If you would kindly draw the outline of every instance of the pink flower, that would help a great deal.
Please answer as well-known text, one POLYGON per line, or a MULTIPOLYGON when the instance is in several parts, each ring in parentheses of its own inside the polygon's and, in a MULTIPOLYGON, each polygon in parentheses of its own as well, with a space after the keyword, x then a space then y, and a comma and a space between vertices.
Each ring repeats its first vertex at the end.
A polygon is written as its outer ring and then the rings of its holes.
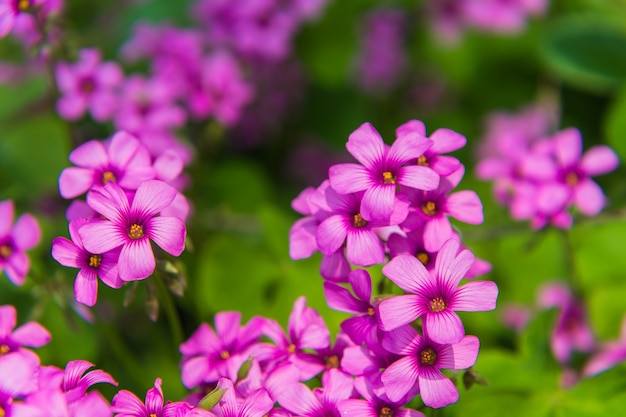
POLYGON ((29 347, 40 347, 45 345, 50 341, 51 337, 50 333, 38 323, 34 322, 28 322, 15 329, 16 323, 16 309, 11 305, 0 306, 0 357, 13 352, 20 353, 28 350, 23 348, 24 346, 29 347))
POLYGON ((115 413, 117 417, 155 417, 178 416, 177 412, 178 408, 187 411, 191 408, 188 404, 184 403, 169 402, 164 405, 164 399, 161 386, 162 382, 160 378, 155 378, 154 387, 148 390, 145 397, 145 405, 136 395, 131 392, 126 390, 121 390, 113 397, 111 410, 115 413))
POLYGON ((216 406, 220 413, 218 414, 222 417, 260 417, 267 416, 270 411, 273 407, 274 402, 270 397, 265 389, 260 389, 251 393, 243 400, 237 397, 235 388, 232 381, 226 378, 220 378, 217 389, 225 390, 223 396, 216 406))
POLYGON ((26 275, 30 268, 30 261, 24 251, 31 249, 37 245, 41 238, 41 232, 37 220, 31 215, 26 213, 19 217, 15 223, 13 223, 14 215, 14 206, 12 200, 5 200, 0 202, 0 272, 4 271, 11 282, 17 285, 22 285, 26 275))
POLYGON ((472 281, 458 288, 460 282, 474 261, 474 255, 468 250, 464 250, 459 253, 459 243, 455 240, 448 240, 437 255, 434 274, 429 273, 422 263, 414 257, 403 255, 393 258, 383 269, 383 273, 401 288, 411 294, 391 297, 382 301, 379 307, 380 323, 384 330, 391 330, 409 323, 421 316, 424 330, 432 341, 439 343, 456 343, 463 339, 465 333, 463 325, 455 311, 487 311, 495 308, 498 290, 496 284, 490 281, 472 281))
POLYGON ((158 216, 160 212, 169 206, 177 195, 177 191, 166 183, 156 180, 148 180, 140 185, 131 203, 123 190, 114 182, 107 183, 103 188, 90 190, 86 202, 106 219, 94 219, 80 228, 78 232, 86 250, 94 254, 103 254, 113 249, 121 247, 118 266, 120 278, 125 281, 144 279, 153 273, 155 266, 155 259, 150 242, 154 241, 161 249, 174 256, 178 256, 184 251, 186 232, 185 224, 180 218, 174 217, 158 216))
POLYGON ((447 376, 442 373, 440 369, 465 369, 473 366, 476 360, 479 348, 479 340, 474 336, 465 336, 458 343, 450 344, 440 344, 433 341, 426 336, 420 336, 412 327, 407 325, 386 333, 383 339, 383 347, 389 351, 403 357, 390 365, 383 373, 381 378, 386 390, 387 397, 392 401, 399 401, 417 382, 422 400, 428 406, 435 408, 444 407, 457 401, 459 396, 457 389, 447 376))
POLYGON ((590 358, 583 368, 583 376, 588 377, 598 374, 605 371, 626 360, 626 317, 622 320, 620 339, 601 344, 599 348, 590 358))

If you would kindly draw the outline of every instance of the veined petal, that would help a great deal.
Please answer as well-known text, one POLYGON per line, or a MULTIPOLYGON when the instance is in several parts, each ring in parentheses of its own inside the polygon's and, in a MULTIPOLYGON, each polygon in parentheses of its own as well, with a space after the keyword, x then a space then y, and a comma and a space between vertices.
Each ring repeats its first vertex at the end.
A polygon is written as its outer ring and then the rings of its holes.
POLYGON ((449 213, 454 218, 460 221, 471 224, 480 224, 484 221, 483 208, 482 204, 478 196, 474 191, 464 190, 449 195, 445 204, 445 211, 449 213))
POLYGON ((121 390, 113 397, 111 411, 115 413, 132 416, 142 416, 142 417, 146 415, 146 410, 144 405, 140 399, 134 394, 129 391, 125 390, 121 390))
POLYGON ((389 332, 385 332, 382 341, 382 346, 388 351, 399 355, 406 356, 415 355, 423 338, 409 325, 399 327, 389 332))
POLYGON ((367 266, 382 263, 384 259, 384 251, 382 243, 376 234, 370 230, 356 230, 347 234, 346 251, 346 255, 349 262, 355 265, 362 266, 367 266))
POLYGON ((87 204, 94 210, 106 218, 117 224, 124 224, 124 215, 128 214, 129 207, 128 200, 126 196, 118 185, 110 181, 104 188, 91 189, 87 195, 87 204))
POLYGON ((440 179, 440 175, 431 168, 417 165, 402 166, 398 171, 398 183, 404 186, 420 190, 435 190, 439 185, 440 179))
POLYGON ((156 378, 153 388, 149 389, 146 394, 145 401, 146 410, 147 414, 152 415, 160 415, 163 407, 163 400, 164 400, 161 386, 162 382, 160 378, 156 378))
POLYGON ((93 169, 89 168, 72 167, 68 167, 61 172, 58 183, 61 196, 66 199, 71 199, 83 194, 83 193, 87 192, 94 183, 94 177, 95 173, 93 169))
POLYGON ((16 247, 22 250, 28 250, 36 246, 39 242, 41 238, 41 232, 38 221, 32 215, 25 213, 19 217, 13 227, 11 234, 16 247))
POLYGON ((290 384, 288 388, 278 394, 276 399, 281 406, 292 413, 303 416, 314 415, 321 410, 323 406, 317 398, 308 387, 300 383, 290 384))
POLYGON ((356 300, 349 290, 339 285, 332 282, 324 282, 324 294, 328 305, 331 309, 358 314, 359 313, 363 313, 364 308, 367 309, 363 302, 356 300))
POLYGON ((387 264, 383 267, 382 272, 386 276, 402 289, 413 294, 421 294, 426 288, 435 283, 435 279, 428 271, 420 261, 413 256, 407 255, 399 255, 394 258, 387 264))
POLYGON ((450 379, 433 366, 423 369, 422 369, 419 376, 420 394, 424 404, 434 408, 442 408, 457 401, 459 397, 458 391, 450 379))
POLYGON ((437 154, 448 153, 457 150, 465 146, 467 139, 462 135, 452 130, 445 128, 441 128, 434 131, 429 137, 434 142, 429 151, 437 154))
POLYGON ((455 312, 450 309, 443 310, 445 311, 424 314, 426 315, 423 321, 424 333, 427 334, 428 338, 437 343, 442 344, 459 343, 465 335, 465 331, 461 319, 455 312))
POLYGON ((414 295, 399 295, 383 300, 379 306, 379 322, 382 329, 388 331, 392 330, 413 321, 426 313, 426 309, 422 305, 422 301, 421 297, 414 295))
POLYGON ((416 159, 423 155, 433 144, 433 142, 424 136, 415 132, 411 132, 398 137, 391 146, 387 155, 387 162, 394 166, 399 166, 416 159))
POLYGON ((356 399, 348 399, 339 402, 337 406, 341 416, 350 417, 378 417, 377 413, 370 403, 364 400, 356 399))
POLYGON ((84 225, 78 230, 86 250, 94 254, 102 254, 122 245, 126 243, 129 239, 117 226, 110 221, 100 219, 96 219, 84 225))
POLYGON ((75 300, 90 307, 96 304, 98 284, 96 270, 92 268, 87 267, 81 269, 78 273, 74 285, 75 300))
POLYGON ((449 219, 444 215, 436 215, 424 224, 424 243, 425 249, 429 252, 438 252, 441 248, 443 244, 453 236, 453 231, 449 219))
POLYGON ((271 409, 272 409, 274 402, 270 397, 265 389, 259 389, 246 398, 239 410, 237 417, 261 417, 268 414, 271 409))
POLYGON ((346 163, 344 164, 337 164, 330 167, 329 172, 329 178, 331 186, 337 192, 341 194, 347 194, 365 190, 374 185, 375 183, 369 171, 364 167, 357 164, 346 163))
POLYGON ((364 194, 361 203, 360 212, 365 220, 377 222, 388 222, 394 210, 396 186, 392 184, 376 184, 367 189, 364 194))
POLYGON ((316 233, 316 238, 317 244, 321 252, 325 255, 332 255, 343 245, 348 233, 348 225, 346 220, 343 215, 333 215, 322 222, 318 227, 316 233))
POLYGON ((148 236, 161 248, 168 253, 174 256, 178 256, 181 254, 185 247, 186 228, 184 223, 181 219, 174 217, 153 217, 147 221, 145 225, 148 236))
POLYGON ((619 159, 615 152, 607 146, 600 145, 592 147, 585 152, 581 160, 580 166, 585 173, 589 176, 601 175, 613 171, 619 164, 619 159))
POLYGON ((458 288, 449 307, 454 310, 459 311, 487 311, 495 309, 498 292, 497 285, 491 281, 472 281, 458 288))
POLYGON ((475 257, 469 250, 465 249, 460 252, 454 259, 450 266, 439 275, 438 276, 439 280, 443 283, 447 292, 452 293, 456 290, 460 282, 464 277, 475 261, 475 257))
POLYGON ((51 254, 53 258, 63 266, 78 268, 81 257, 83 251, 79 248, 71 241, 63 237, 58 237, 53 240, 51 254))
POLYGON ((76 388, 81 378, 86 371, 95 365, 85 360, 74 360, 67 363, 63 376, 63 382, 62 389, 65 391, 76 388))
POLYGON ((144 279, 151 275, 154 271, 156 265, 154 255, 148 238, 143 238, 129 242, 122 247, 119 260, 119 270, 120 278, 125 281, 130 281, 144 279))
POLYGON ((441 176, 447 176, 456 171, 461 166, 461 162, 456 158, 450 156, 444 155, 438 155, 429 159, 429 167, 431 168, 441 176))
POLYGON ((360 269, 356 269, 350 273, 348 277, 350 285, 352 288, 357 298, 364 301, 369 302, 372 293, 371 282, 371 278, 369 274, 366 270, 360 269))
POLYGON ((303 348, 318 349, 323 349, 328 347, 330 342, 330 334, 328 328, 324 325, 311 324, 304 328, 300 334, 298 342, 299 347, 303 348))
POLYGON ((368 168, 374 167, 374 166, 383 161, 385 154, 385 146, 382 138, 379 133, 370 123, 366 122, 349 135, 348 141, 346 145, 347 150, 363 165, 368 168))
POLYGON ((348 399, 353 392, 353 379, 351 375, 348 375, 344 372, 338 369, 330 369, 322 375, 322 383, 324 390, 322 396, 324 404, 336 404, 341 400, 348 399))
POLYGON ((138 188, 131 206, 131 211, 134 213, 139 213, 143 216, 148 217, 152 217, 171 204, 175 197, 177 192, 175 188, 162 181, 156 180, 149 180, 142 183, 138 188))
POLYGON ((473 336, 466 336, 458 343, 443 346, 437 353, 437 367, 444 369, 453 369, 457 370, 469 368, 475 364, 477 357, 480 343, 477 337, 473 336))
POLYGON ((99 140, 91 140, 81 145, 72 151, 69 156, 69 160, 76 166, 89 168, 100 169, 109 165, 109 159, 105 147, 99 140))
POLYGON ((392 401, 398 401, 404 397, 407 392, 411 389, 417 380, 420 373, 416 356, 406 356, 390 365, 382 374, 381 379, 386 389, 387 397, 392 401))
POLYGON ((108 152, 111 164, 119 168, 125 168, 128 163, 135 154, 140 145, 139 140, 127 132, 123 131, 119 131, 113 136, 109 145, 108 152))

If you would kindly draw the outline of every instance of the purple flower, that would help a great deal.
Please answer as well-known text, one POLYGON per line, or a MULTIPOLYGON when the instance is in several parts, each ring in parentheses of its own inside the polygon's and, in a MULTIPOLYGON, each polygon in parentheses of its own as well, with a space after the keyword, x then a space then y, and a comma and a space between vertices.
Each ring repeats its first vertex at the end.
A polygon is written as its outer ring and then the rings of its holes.
POLYGON ((73 64, 62 62, 57 65, 55 73, 57 82, 61 96, 57 103, 57 110, 62 117, 69 120, 76 120, 89 110, 96 121, 102 122, 108 120, 114 112, 118 102, 115 89, 122 83, 123 74, 118 64, 111 62, 101 63, 100 52, 96 49, 82 49, 79 53, 79 61, 73 64))
POLYGON ((42 415, 37 413, 37 408, 21 403, 13 401, 16 398, 32 393, 36 387, 34 383, 39 365, 39 359, 37 355, 32 352, 18 353, 0 354, 0 415, 9 417, 21 415, 31 417, 42 415))
POLYGON ((430 339, 438 343, 457 343, 464 338, 464 326, 455 311, 487 311, 495 308, 498 290, 496 284, 490 281, 473 281, 459 287, 460 282, 474 261, 474 255, 468 250, 464 250, 459 253, 459 243, 455 240, 448 240, 442 247, 436 258, 435 271, 431 274, 416 257, 404 255, 396 257, 383 267, 383 273, 401 288, 411 294, 396 296, 386 299, 379 304, 380 324, 384 330, 392 330, 421 317, 424 329, 430 339))
POLYGON ((528 15, 541 15, 547 10, 547 0, 542 0, 462 0, 463 14, 466 21, 473 26, 484 30, 503 33, 519 33, 525 28, 528 15))
POLYGON ((14 205, 12 200, 5 200, 0 202, 0 272, 4 271, 11 282, 17 285, 22 285, 26 275, 30 268, 30 262, 25 251, 33 248, 38 244, 41 238, 41 232, 37 220, 31 215, 27 213, 23 214, 13 224, 14 216, 14 205))
POLYGON ((161 386, 162 382, 160 378, 155 378, 154 387, 148 390, 145 397, 145 405, 137 396, 131 392, 126 390, 119 391, 114 397, 112 401, 112 411, 119 417, 170 417, 177 416, 176 411, 179 407, 183 407, 187 404, 175 403, 169 403, 164 406, 164 399, 161 386))
POLYGON ((583 376, 588 377, 598 374, 605 371, 626 360, 626 318, 622 321, 620 338, 614 341, 603 343, 599 348, 590 358, 583 368, 583 376))
POLYGON ((81 217, 70 222, 69 228, 71 240, 61 237, 54 238, 52 245, 52 257, 64 266, 76 268, 80 268, 75 280, 74 289, 76 301, 91 306, 96 305, 99 276, 108 287, 119 288, 125 283, 119 278, 118 269, 118 262, 120 249, 116 248, 102 254, 93 254, 85 249, 78 231, 81 226, 90 221, 81 217))
POLYGON ((169 206, 177 195, 177 191, 166 183, 156 180, 149 180, 140 184, 131 204, 123 190, 114 182, 107 183, 103 188, 91 190, 87 197, 87 204, 107 219, 94 219, 77 230, 86 250, 94 254, 103 254, 121 246, 118 266, 120 278, 125 281, 144 279, 153 273, 155 266, 155 258, 150 242, 153 241, 166 252, 174 256, 180 255, 184 249, 185 244, 186 230, 184 222, 176 217, 157 216, 161 211, 169 206))
POLYGON ((61 388, 64 393, 68 403, 78 401, 85 396, 88 388, 97 383, 108 383, 117 386, 117 382, 107 373, 97 369, 86 372, 95 365, 91 363, 83 360, 75 360, 69 362, 66 366, 63 376, 61 388))
POLYGON ((28 0, 24 1, 14 0, 0 0, 0 38, 6 36, 14 27, 20 18, 25 17, 36 9, 46 4, 48 0, 28 0))
POLYGON ((11 305, 0 306, 0 356, 13 352, 23 352, 22 346, 33 347, 40 347, 46 344, 50 341, 51 337, 50 333, 38 323, 34 322, 28 322, 15 329, 16 323, 16 309, 11 305))
POLYGON ((431 190, 436 188, 439 182, 439 175, 430 168, 417 165, 404 165, 423 155, 426 150, 432 145, 432 141, 414 132, 398 137, 391 147, 385 145, 380 135, 371 124, 365 123, 350 135, 346 148, 361 164, 340 164, 332 166, 329 170, 329 178, 332 188, 342 195, 364 191, 359 211, 364 219, 370 221, 388 221, 391 217, 394 209, 396 190, 398 185, 420 190, 431 190))
POLYGON ((256 390, 246 397, 243 401, 236 396, 236 391, 231 380, 226 378, 220 378, 217 388, 225 390, 223 395, 217 406, 221 412, 221 417, 261 417, 266 416, 273 407, 274 402, 270 397, 265 389, 256 390))
POLYGON ((34 414, 18 414, 28 416, 37 416, 72 417, 80 417, 88 415, 91 417, 111 417, 111 407, 105 398, 98 391, 92 391, 86 394, 76 401, 70 402, 63 393, 62 391, 55 389, 49 389, 47 390, 40 390, 27 397, 24 406, 33 407, 38 411, 33 411, 34 414))
POLYGON ((152 166, 150 156, 145 147, 134 137, 126 132, 118 132, 111 139, 107 147, 101 141, 93 140, 85 143, 73 150, 69 157, 70 161, 77 166, 65 168, 59 178, 59 189, 62 197, 68 199, 76 197, 86 192, 92 187, 104 185, 113 181, 126 190, 136 190, 141 183, 155 177, 155 171, 152 166))
POLYGON ((183 384, 188 388, 192 388, 202 383, 213 383, 218 381, 220 377, 236 379, 237 373, 242 364, 247 360, 260 337, 264 320, 259 317, 252 318, 245 326, 240 327, 241 313, 237 312, 221 312, 215 315, 215 331, 205 323, 201 324, 189 339, 180 346, 180 351, 183 355, 181 367, 183 384))
POLYGON ((382 344, 384 348, 403 357, 389 366, 383 373, 381 378, 386 390, 387 397, 392 401, 399 401, 417 382, 423 403, 434 408, 444 407, 457 401, 459 394, 454 384, 439 369, 465 369, 473 366, 476 360, 479 348, 479 340, 474 336, 465 336, 458 343, 450 344, 440 344, 433 341, 426 336, 421 336, 409 325, 398 328, 384 335, 382 344))

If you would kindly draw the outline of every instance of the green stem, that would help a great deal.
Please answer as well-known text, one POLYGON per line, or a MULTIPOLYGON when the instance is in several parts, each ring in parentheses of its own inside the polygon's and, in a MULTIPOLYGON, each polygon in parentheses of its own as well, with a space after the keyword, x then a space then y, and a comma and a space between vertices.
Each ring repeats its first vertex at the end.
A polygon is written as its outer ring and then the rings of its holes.
POLYGON ((168 290, 161 275, 158 271, 154 275, 154 281, 156 284, 159 294, 159 298, 168 320, 171 336, 177 350, 179 345, 183 343, 184 339, 184 335, 178 314, 177 313, 172 295, 168 290))
POLYGON ((561 234, 563 245, 563 251, 567 277, 575 295, 580 297, 583 293, 582 283, 576 267, 574 248, 571 241, 571 236, 569 230, 561 230, 561 234))

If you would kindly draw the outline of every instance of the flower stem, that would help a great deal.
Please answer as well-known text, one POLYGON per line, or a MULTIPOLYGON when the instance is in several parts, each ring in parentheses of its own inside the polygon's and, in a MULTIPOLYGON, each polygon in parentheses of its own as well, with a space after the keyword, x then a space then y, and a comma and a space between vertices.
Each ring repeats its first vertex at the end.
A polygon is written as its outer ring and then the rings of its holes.
POLYGON ((184 336, 179 316, 176 310, 172 295, 168 290, 161 274, 157 271, 154 275, 154 280, 159 294, 159 298, 164 311, 167 318, 170 330, 171 336, 177 350, 179 345, 183 343, 184 339, 184 336))

